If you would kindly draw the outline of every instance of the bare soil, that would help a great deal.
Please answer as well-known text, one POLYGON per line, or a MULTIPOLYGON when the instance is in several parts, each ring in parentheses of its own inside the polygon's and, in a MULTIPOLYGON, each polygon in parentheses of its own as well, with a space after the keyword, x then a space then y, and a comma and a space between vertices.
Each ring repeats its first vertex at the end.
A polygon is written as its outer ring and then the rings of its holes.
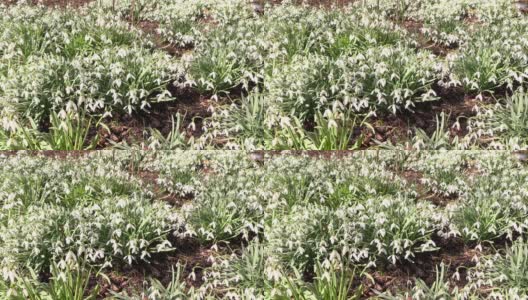
POLYGON ((134 295, 146 290, 146 287, 150 286, 149 280, 154 279, 159 281, 165 286, 171 283, 173 271, 177 272, 177 265, 182 266, 181 275, 181 279, 185 281, 188 287, 199 288, 204 282, 203 275, 206 268, 210 267, 212 263, 211 257, 218 254, 209 248, 201 246, 194 240, 189 239, 182 241, 176 242, 172 245, 177 249, 177 253, 173 253, 170 255, 164 255, 160 254, 153 258, 149 264, 144 263, 130 266, 124 266, 118 267, 107 275, 110 280, 110 282, 101 278, 91 283, 93 287, 97 282, 101 288, 98 295, 98 299, 106 299, 116 293, 121 293, 125 292, 129 295, 134 295))
POLYGON ((468 269, 475 266, 475 258, 483 254, 472 248, 466 247, 461 240, 452 239, 448 241, 438 241, 437 246, 441 248, 435 252, 425 253, 418 255, 413 262, 405 262, 394 265, 390 265, 380 271, 376 271, 371 274, 374 279, 374 283, 370 282, 365 282, 370 289, 365 296, 374 296, 382 292, 389 292, 393 294, 403 291, 412 289, 416 280, 419 279, 423 280, 426 284, 431 285, 435 280, 437 275, 436 271, 436 267, 442 263, 447 267, 446 272, 445 279, 449 281, 451 288, 458 287, 462 287, 467 284, 466 274, 468 269), (455 273, 459 274, 458 278, 453 278, 455 273))

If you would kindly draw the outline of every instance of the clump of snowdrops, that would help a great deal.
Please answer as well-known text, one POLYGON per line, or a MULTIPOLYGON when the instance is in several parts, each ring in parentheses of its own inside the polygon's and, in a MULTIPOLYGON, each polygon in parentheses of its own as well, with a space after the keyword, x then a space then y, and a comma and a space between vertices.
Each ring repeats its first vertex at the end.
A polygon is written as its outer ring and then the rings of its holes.
MULTIPOLYGON (((140 30, 132 29, 126 22, 110 13, 99 10, 57 10, 25 5, 1 6, 2 15, 0 19, 2 30, 0 37, 0 100, 3 134, 8 136, 19 135, 27 128, 41 131, 42 125, 50 121, 54 114, 61 117, 82 114, 106 116, 116 111, 127 113, 149 109, 151 103, 173 99, 167 88, 168 84, 180 79, 183 71, 178 62, 162 51, 153 49, 153 45, 140 30)), ((85 141, 81 142, 77 149, 82 149, 85 141)), ((52 147, 63 149, 62 146, 52 147)))
POLYGON ((118 165, 107 164, 94 156, 74 161, 69 159, 59 160, 26 156, 21 154, 10 158, 2 158, 0 222, 1 227, 0 244, 2 279, 13 281, 28 268, 38 272, 44 271, 54 263, 74 258, 84 258, 87 264, 106 268, 123 264, 130 264, 140 261, 149 261, 152 254, 171 250, 172 246, 168 239, 168 235, 179 228, 181 220, 176 211, 172 210, 168 205, 161 202, 152 202, 152 194, 139 179, 131 176, 125 169, 118 165))
MULTIPOLYGON (((98 276, 108 270, 119 270, 119 266, 139 262, 148 263, 156 253, 169 251, 177 255, 181 241, 193 241, 212 251, 208 260, 212 265, 202 272, 204 284, 195 290, 186 284, 180 267, 175 269, 172 282, 166 286, 152 278, 141 295, 185 295, 191 297, 249 296, 261 299, 296 294, 326 295, 331 292, 350 297, 363 293, 363 287, 355 284, 357 279, 370 280, 367 273, 423 258, 420 253, 437 251, 455 239, 483 256, 491 250, 487 244, 514 241, 525 235, 527 211, 525 207, 527 172, 526 165, 509 152, 453 151, 417 152, 385 151, 366 151, 328 159, 305 156, 254 154, 239 152, 197 151, 123 152, 96 152, 84 158, 53 159, 22 154, 2 158, 2 172, 0 178, 0 250, 3 255, 0 291, 20 291, 21 284, 46 293, 60 282, 39 283, 37 274, 51 270, 61 272, 79 263, 84 271, 72 274, 82 286, 85 277, 98 276)), ((432 286, 417 279, 414 289, 405 293, 478 295, 480 286, 492 284, 501 293, 525 287, 507 260, 517 259, 517 246, 505 258, 485 260, 470 271, 469 285, 457 292, 451 290, 444 268, 439 267, 437 280, 432 286), (510 277, 497 276, 511 268, 510 277)))

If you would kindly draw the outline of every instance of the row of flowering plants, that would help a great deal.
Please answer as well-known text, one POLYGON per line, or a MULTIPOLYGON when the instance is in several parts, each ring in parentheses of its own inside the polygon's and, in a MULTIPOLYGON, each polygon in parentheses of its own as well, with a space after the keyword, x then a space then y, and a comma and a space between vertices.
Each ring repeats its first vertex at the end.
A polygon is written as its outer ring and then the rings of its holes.
MULTIPOLYGON (((52 9, 24 4, 0 6, 2 31, 0 37, 0 116, 1 120, 0 149, 66 148, 62 145, 45 141, 50 127, 55 135, 66 135, 64 128, 71 126, 81 128, 77 134, 85 142, 76 148, 89 147, 95 138, 82 132, 105 127, 92 116, 105 121, 116 112, 135 115, 150 111, 154 103, 185 100, 180 97, 190 90, 214 101, 212 116, 205 118, 199 139, 179 146, 202 148, 207 147, 334 150, 360 147, 374 127, 371 121, 398 115, 411 115, 426 102, 442 103, 447 96, 462 90, 466 95, 477 99, 476 116, 470 118, 462 141, 441 125, 435 134, 445 136, 446 143, 436 144, 428 129, 426 138, 417 128, 398 147, 431 148, 526 148, 527 141, 516 130, 525 120, 502 111, 521 110, 526 106, 513 105, 508 96, 518 89, 523 100, 528 64, 524 34, 528 21, 510 0, 491 1, 462 0, 450 1, 419 0, 361 1, 345 7, 327 9, 293 4, 289 0, 279 5, 262 5, 239 0, 154 0, 99 0, 78 9, 52 9), (55 114, 60 117, 61 126, 50 126, 55 114), (504 125, 496 128, 497 114, 504 125), (499 95, 493 101, 488 95, 499 95), (83 122, 86 114, 91 121, 83 122)), ((146 132, 153 140, 160 137, 153 132, 146 132)), ((377 144, 389 145, 378 139, 377 144)))
MULTIPOLYGON (((258 155, 241 152, 189 151, 183 152, 103 152, 87 154, 81 157, 49 157, 22 153, 1 157, 0 196, 0 240, 1 266, 0 294, 3 298, 26 297, 34 290, 49 293, 62 285, 72 284, 64 276, 74 274, 76 284, 113 274, 128 276, 128 270, 147 265, 163 265, 174 272, 172 283, 151 281, 147 290, 133 284, 118 297, 138 297, 142 293, 152 299, 175 292, 191 298, 290 297, 292 293, 322 293, 341 281, 374 280, 368 275, 397 269, 406 264, 429 259, 444 251, 472 251, 476 264, 465 262, 459 267, 468 268, 466 283, 456 293, 481 297, 496 295, 527 291, 526 281, 517 278, 524 267, 508 261, 520 260, 526 231, 528 170, 523 162, 509 152, 452 151, 436 152, 369 151, 328 158, 300 155, 258 155), (179 256, 193 245, 206 249, 208 266, 179 256), (452 243, 465 245, 460 250, 448 249, 452 243), (511 250, 495 250, 514 242, 511 250), (42 281, 50 273, 55 274, 52 281, 42 281), (509 272, 511 277, 499 276, 500 272, 509 272), (193 288, 187 281, 197 280, 193 288)), ((402 294, 439 293, 428 283, 417 281, 412 289, 394 285, 391 290, 402 294)), ((449 278, 441 274, 444 267, 439 265, 437 286, 453 284, 459 274, 448 270, 449 278)), ((346 297, 369 292, 372 286, 354 284, 343 292, 346 297)), ((96 285, 81 286, 83 293, 95 292, 103 280, 96 285)), ((382 297, 394 297, 389 293, 382 293, 382 297)), ((147 280, 157 274, 145 274, 147 280)), ((443 292, 455 293, 451 287, 443 292)))

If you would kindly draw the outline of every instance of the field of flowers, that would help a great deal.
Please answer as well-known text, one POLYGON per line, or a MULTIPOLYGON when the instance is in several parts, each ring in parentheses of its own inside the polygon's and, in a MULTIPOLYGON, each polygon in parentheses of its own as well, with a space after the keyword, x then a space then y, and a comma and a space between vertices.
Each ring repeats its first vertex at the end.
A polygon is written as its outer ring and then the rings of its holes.
POLYGON ((82 153, 0 153, 0 299, 11 299, 361 299, 369 297, 388 299, 525 299, 528 295, 528 246, 524 240, 528 224, 528 165, 515 154, 499 151, 443 151, 423 152, 375 151, 295 154, 200 151, 140 152, 101 151, 82 153))
POLYGON ((75 1, 75 8, 34 5, 39 1, 0 0, 0 150, 71 150, 110 148, 174 150, 179 149, 276 149, 334 150, 376 148, 405 149, 523 149, 528 145, 528 97, 524 91, 528 74, 528 19, 523 13, 523 3, 510 0, 397 0, 323 1, 326 6, 300 5, 298 1, 197 0, 109 0, 75 1))
POLYGON ((528 178, 528 144, 528 2, 519 0, 24 0, 0 0, 0 300, 182 299, 291 300, 406 299, 528 299, 528 178))

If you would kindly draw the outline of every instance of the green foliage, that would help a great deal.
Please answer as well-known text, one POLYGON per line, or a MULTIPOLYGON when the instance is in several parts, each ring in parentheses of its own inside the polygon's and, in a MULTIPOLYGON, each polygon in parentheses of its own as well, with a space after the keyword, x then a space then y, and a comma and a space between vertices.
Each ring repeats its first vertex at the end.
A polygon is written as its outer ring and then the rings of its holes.
POLYGON ((357 262, 367 262, 374 265, 378 262, 383 262, 395 263, 399 260, 411 260, 416 253, 435 249, 434 243, 431 239, 432 232, 439 228, 433 218, 433 208, 429 206, 418 203, 400 197, 392 199, 388 197, 379 197, 337 208, 335 211, 319 205, 299 206, 294 206, 290 213, 270 224, 270 228, 265 229, 266 236, 276 253, 284 262, 302 270, 318 261, 341 255, 357 262))
POLYGON ((88 290, 92 273, 90 269, 83 263, 78 263, 74 264, 70 263, 63 263, 64 267, 59 266, 59 264, 54 263, 50 268, 51 277, 48 283, 40 283, 37 275, 32 269, 27 276, 17 278, 16 281, 10 284, 0 281, 0 286, 5 285, 5 290, 0 288, 0 296, 5 299, 14 300, 96 300, 99 289, 98 285, 88 290))
POLYGON ((429 136, 423 129, 417 128, 416 129, 415 135, 412 139, 413 144, 413 148, 420 150, 453 150, 459 147, 458 141, 458 137, 451 137, 449 127, 449 123, 450 115, 447 115, 443 112, 436 116, 436 128, 434 132, 429 136))
POLYGON ((362 53, 352 56, 342 56, 335 60, 320 56, 296 56, 291 63, 278 68, 265 79, 267 89, 273 101, 278 103, 286 113, 305 118, 314 114, 316 110, 342 105, 358 111, 370 110, 374 111, 383 110, 394 112, 398 110, 413 107, 415 101, 429 101, 435 99, 435 94, 431 87, 434 82, 440 79, 437 67, 428 52, 420 52, 416 54, 414 50, 404 47, 378 47, 368 49, 362 53))
POLYGON ((184 267, 178 264, 174 270, 174 266, 171 271, 171 281, 166 285, 162 284, 159 280, 152 278, 150 280, 150 285, 147 290, 142 292, 140 295, 136 294, 129 296, 125 293, 114 293, 114 298, 120 300, 130 300, 142 298, 166 300, 185 299, 195 299, 196 296, 193 287, 189 289, 183 278, 183 271, 184 267))
POLYGON ((262 214, 262 209, 258 203, 258 197, 256 203, 244 201, 240 196, 236 187, 240 185, 247 185, 254 184, 256 178, 252 176, 246 177, 241 174, 234 174, 221 178, 212 178, 209 182, 209 186, 195 197, 196 206, 192 211, 189 223, 195 226, 197 237, 203 241, 219 241, 235 239, 242 236, 248 238, 249 233, 257 233, 260 231, 258 221, 262 214))
POLYGON ((178 229, 178 216, 165 204, 158 202, 152 203, 146 192, 141 192, 140 183, 118 167, 108 166, 102 167, 96 161, 90 162, 86 159, 78 169, 68 160, 62 162, 44 161, 40 159, 21 158, 2 164, 2 207, 0 211, 0 225, 2 229, 0 236, 0 249, 3 259, 0 265, 4 275, 8 277, 27 266, 39 271, 47 268, 51 263, 72 255, 86 257, 87 263, 107 266, 111 266, 115 263, 132 263, 138 261, 148 261, 152 254, 173 249, 167 235, 172 231, 178 229))
POLYGON ((349 300, 360 299, 363 293, 363 289, 362 285, 354 287, 355 282, 358 278, 357 269, 351 269, 343 263, 341 266, 332 266, 326 268, 319 264, 315 267, 315 276, 312 283, 307 283, 300 280, 300 274, 296 273, 297 278, 286 277, 283 289, 287 291, 282 291, 276 299, 318 300, 328 299, 343 300, 349 300))
POLYGON ((525 129, 528 128, 528 95, 523 92, 518 92, 507 98, 504 103, 498 102, 495 106, 484 107, 474 118, 470 120, 472 127, 472 132, 471 137, 478 141, 489 143, 492 148, 520 149, 525 148, 528 142, 528 131, 525 129))
MULTIPOLYGON (((37 124, 44 122, 50 117, 56 119, 53 114, 65 111, 69 113, 82 112, 89 115, 121 111, 129 112, 148 109, 151 102, 168 100, 172 99, 166 88, 170 81, 179 79, 182 71, 178 69, 178 63, 173 63, 166 54, 151 49, 151 43, 146 41, 139 31, 130 29, 127 23, 107 13, 100 14, 94 11, 76 13, 70 10, 53 11, 40 7, 21 5, 1 9, 5 12, 0 19, 4 33, 0 36, 1 49, 0 54, 0 104, 2 116, 18 121, 21 126, 27 126, 27 120, 33 119, 37 124)), ((65 146, 63 141, 58 146, 65 146)))
POLYGON ((528 61, 526 58, 526 47, 525 42, 522 38, 522 33, 527 29, 527 22, 525 18, 517 18, 514 17, 492 23, 487 26, 483 26, 477 31, 463 48, 460 54, 454 57, 453 68, 451 78, 453 82, 462 85, 466 92, 475 91, 480 93, 485 92, 490 92, 499 87, 503 87, 513 90, 518 84, 524 84, 526 77, 526 69, 528 65, 528 61))
POLYGON ((458 291, 458 288, 452 289, 448 280, 446 272, 446 267, 443 263, 436 267, 436 272, 435 281, 430 285, 429 285, 421 279, 417 279, 413 288, 411 292, 396 296, 392 296, 391 294, 383 294, 379 297, 382 299, 394 299, 394 300, 403 298, 424 299, 459 299, 463 297, 458 291))
POLYGON ((152 299, 202 298, 211 299, 222 297, 265 299, 345 299, 362 297, 370 285, 366 284, 370 272, 381 272, 407 261, 424 260, 420 253, 434 251, 454 240, 464 243, 465 250, 475 254, 476 267, 467 269, 467 286, 455 288, 453 281, 461 274, 439 265, 435 282, 417 280, 407 291, 394 291, 398 297, 454 298, 465 297, 476 299, 483 295, 483 286, 491 294, 506 297, 525 294, 523 266, 526 254, 522 240, 528 227, 525 196, 528 177, 526 165, 509 152, 451 151, 419 152, 367 151, 322 159, 316 157, 266 154, 259 158, 257 153, 205 151, 163 151, 127 152, 114 151, 91 153, 86 157, 54 159, 21 153, 14 156, 0 156, 0 271, 0 296, 24 294, 23 299, 81 299, 91 296, 93 279, 103 275, 89 271, 94 267, 115 271, 122 265, 149 264, 156 253, 181 249, 182 242, 196 244, 211 266, 175 267, 171 280, 151 280, 115 295, 119 299, 145 297, 152 299), (487 241, 500 245, 512 242, 512 248, 495 256, 487 241), (189 281, 200 275, 200 287, 192 286, 189 281), (41 278, 50 269, 51 280, 44 282, 41 278), (69 263, 82 259, 83 264, 77 268, 69 263), (431 195, 445 202, 430 201, 431 195), (166 199, 178 207, 168 206, 166 199))
POLYGON ((266 120, 267 116, 268 106, 266 97, 260 93, 252 93, 246 97, 242 96, 240 103, 234 103, 228 107, 220 109, 214 113, 207 125, 207 136, 212 139, 220 135, 226 136, 228 146, 250 148, 264 148, 271 138, 273 133, 266 120))
POLYGON ((420 161, 409 163, 410 169, 423 173, 423 175, 420 182, 429 188, 431 192, 448 197, 456 195, 464 195, 469 189, 469 185, 464 176, 464 170, 466 162, 469 159, 471 151, 466 153, 462 150, 459 155, 453 156, 449 156, 447 151, 441 151, 437 152, 431 152, 424 164, 420 161))
POLYGON ((492 241, 502 237, 507 237, 511 239, 515 234, 524 232, 524 221, 528 213, 522 200, 523 188, 515 187, 516 184, 523 184, 527 179, 525 171, 515 168, 511 170, 497 169, 494 174, 473 180, 471 184, 471 191, 454 210, 452 223, 461 236, 466 241, 492 241), (507 194, 502 193, 497 191, 507 183, 512 184, 507 194), (496 183, 499 178, 505 183, 496 183))
POLYGON ((50 126, 47 132, 41 132, 33 119, 29 119, 29 126, 25 127, 18 127, 14 132, 4 131, 0 134, 0 140, 5 150, 93 150, 97 145, 99 137, 98 133, 89 140, 88 137, 92 128, 98 129, 101 128, 109 130, 101 121, 101 119, 92 126, 93 118, 88 116, 83 112, 79 112, 78 114, 68 113, 63 117, 53 111, 50 117, 50 126))
POLYGON ((505 83, 508 79, 510 75, 509 62, 496 49, 482 48, 479 45, 474 48, 470 48, 467 52, 457 58, 454 64, 453 74, 459 78, 466 92, 472 91, 485 92, 489 92, 505 83))
POLYGON ((168 151, 180 149, 185 149, 190 147, 193 143, 193 139, 188 139, 183 122, 186 116, 178 113, 177 112, 176 117, 171 115, 171 130, 165 137, 158 129, 151 129, 151 135, 149 139, 149 149, 156 150, 163 150, 168 151))
POLYGON ((483 258, 471 273, 472 281, 473 285, 477 288, 483 285, 489 285, 492 287, 490 293, 490 297, 498 297, 508 299, 512 299, 516 297, 525 297, 528 293, 528 280, 526 271, 528 267, 528 263, 527 259, 528 248, 525 241, 519 240, 505 250, 494 255, 490 255, 483 258))
POLYGON ((305 130, 300 120, 294 117, 291 122, 285 117, 281 122, 281 127, 277 132, 271 144, 267 148, 274 149, 281 149, 285 150, 289 149, 302 150, 354 150, 360 148, 362 144, 362 136, 360 135, 353 140, 356 130, 364 126, 369 128, 369 124, 366 121, 367 117, 364 118, 350 110, 346 112, 332 111, 328 110, 323 113, 317 112, 315 118, 315 127, 313 131, 305 130))
MULTIPOLYGON (((87 150, 95 148, 98 139, 98 135, 92 138, 92 141, 88 146, 84 147, 92 124, 92 119, 86 117, 84 113, 80 113, 79 115, 74 117, 70 114, 65 117, 64 122, 56 113, 52 113, 51 118, 51 123, 49 141, 50 147, 53 149, 68 150, 87 150)), ((94 128, 98 128, 99 121, 94 128)))
MULTIPOLYGON (((137 145, 119 145, 120 148, 146 147, 172 149, 181 147, 244 149, 355 149, 362 145, 362 137, 355 134, 368 128, 369 117, 384 118, 389 114, 414 114, 414 110, 421 102, 442 100, 435 93, 440 90, 446 96, 460 86, 471 98, 476 92, 480 101, 486 95, 513 91, 524 86, 528 75, 527 45, 523 37, 528 24, 510 0, 485 1, 469 0, 418 0, 358 1, 338 8, 322 9, 289 1, 255 10, 255 5, 244 0, 98 0, 79 10, 54 10, 26 5, 2 6, 0 46, 0 114, 2 119, 1 148, 14 148, 10 135, 15 127, 24 127, 26 136, 42 135, 40 126, 54 113, 85 112, 88 116, 147 111, 153 102, 173 100, 173 89, 189 88, 224 104, 228 95, 234 105, 216 107, 212 117, 204 122, 204 133, 195 145, 182 145, 180 137, 170 142, 181 131, 175 132, 167 139, 154 130, 145 130, 151 141, 139 141, 137 145), (168 49, 174 57, 154 48, 168 49), (341 114, 354 117, 337 117, 341 114)), ((466 149, 471 148, 523 148, 523 142, 517 126, 513 137, 494 136, 499 130, 480 129, 480 122, 468 127, 469 135, 458 140, 448 137, 440 116, 439 126, 433 136, 426 135, 423 128, 417 128, 408 143, 382 144, 386 148, 466 149)), ((490 108, 477 102, 481 111, 502 113, 502 106, 490 108)), ((27 143, 29 148, 38 149, 37 143, 27 143)), ((522 113, 522 107, 516 106, 516 114, 522 113)))

